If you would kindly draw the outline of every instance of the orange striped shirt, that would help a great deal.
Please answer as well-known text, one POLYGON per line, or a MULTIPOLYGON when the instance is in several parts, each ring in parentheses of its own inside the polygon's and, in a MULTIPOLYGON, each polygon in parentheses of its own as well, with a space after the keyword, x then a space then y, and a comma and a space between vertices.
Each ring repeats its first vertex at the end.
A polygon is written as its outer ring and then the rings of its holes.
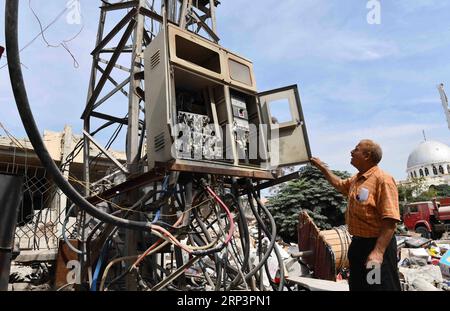
POLYGON ((398 199, 398 190, 394 179, 383 171, 377 166, 375 166, 363 174, 358 174, 348 179, 342 180, 336 188, 348 198, 348 204, 345 217, 350 234, 355 236, 369 238, 378 237, 380 233, 382 219, 388 218, 400 221, 400 217, 398 199))

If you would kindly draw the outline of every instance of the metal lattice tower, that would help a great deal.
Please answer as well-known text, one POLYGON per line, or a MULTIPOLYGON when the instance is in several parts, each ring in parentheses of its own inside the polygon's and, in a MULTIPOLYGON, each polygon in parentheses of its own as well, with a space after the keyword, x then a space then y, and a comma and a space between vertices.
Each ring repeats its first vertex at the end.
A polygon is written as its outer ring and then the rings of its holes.
MULTIPOLYGON (((84 129, 86 133, 91 133, 91 120, 94 118, 106 121, 105 125, 114 123, 127 125, 127 162, 128 170, 135 172, 139 158, 139 141, 144 133, 139 124, 139 114, 141 105, 145 98, 143 89, 144 77, 143 49, 149 44, 156 35, 157 29, 165 19, 173 23, 179 23, 180 27, 192 30, 197 33, 205 33, 213 42, 218 42, 219 38, 216 33, 216 28, 215 12, 218 2, 213 0, 198 1, 188 0, 166 0, 159 4, 160 10, 156 10, 157 6, 154 0, 150 3, 144 0, 137 1, 120 1, 112 2, 102 1, 96 47, 92 52, 93 60, 86 107, 82 115, 84 122, 84 129), (101 111, 102 107, 107 106, 112 96, 119 92, 128 97, 128 113, 126 118, 110 115, 101 111), (109 15, 115 13, 123 13, 123 17, 118 23, 114 24, 110 30, 106 28, 106 22, 109 15), (130 68, 118 64, 118 60, 130 58, 130 68), (126 72, 126 78, 119 83, 114 74, 126 72), (106 89, 108 82, 115 87, 101 98, 100 95, 106 89), (102 58, 106 54, 111 54, 109 61, 102 58), (118 41, 116 45, 110 47, 114 42, 118 41), (101 64, 106 64, 105 68, 101 68, 101 64), (124 88, 129 85, 127 92, 124 88)), ((89 185, 89 165, 85 160, 85 181, 89 185)), ((89 139, 85 139, 85 150, 88 154, 89 139)), ((87 153, 84 159, 88 159, 87 153)))
MULTIPOLYGON (((174 0, 148 1, 144 0, 128 1, 121 1, 102 1, 96 44, 91 54, 93 58, 86 105, 82 117, 84 124, 84 165, 83 174, 85 185, 85 195, 90 196, 91 174, 93 167, 89 152, 91 142, 101 149, 117 165, 117 171, 124 173, 128 179, 133 176, 138 176, 144 173, 144 168, 141 151, 145 142, 145 121, 143 116, 145 95, 144 90, 144 62, 143 51, 152 41, 163 24, 172 23, 177 24, 182 28, 204 36, 215 43, 219 42, 215 15, 216 7, 220 3, 215 0, 174 0), (126 139, 126 154, 127 160, 126 167, 120 163, 106 150, 108 146, 102 144, 96 137, 101 135, 102 130, 114 126, 126 126, 127 130, 126 139), (123 108, 121 117, 103 110, 113 102, 123 108), (114 101, 115 95, 121 93, 125 96, 120 100, 114 101), (101 122, 97 128, 93 131, 93 122, 101 122), (118 22, 107 23, 111 18, 118 22), (124 66, 128 62, 128 67, 124 66)), ((133 254, 137 241, 133 232, 127 232, 127 254, 133 254)), ((82 233, 89 220, 88 216, 81 214, 80 220, 82 233)), ((128 192, 129 201, 133 201, 137 196, 132 192, 128 192)), ((133 289, 130 285, 132 281, 130 280, 128 288, 133 289)), ((81 258, 82 263, 87 258, 81 258)))

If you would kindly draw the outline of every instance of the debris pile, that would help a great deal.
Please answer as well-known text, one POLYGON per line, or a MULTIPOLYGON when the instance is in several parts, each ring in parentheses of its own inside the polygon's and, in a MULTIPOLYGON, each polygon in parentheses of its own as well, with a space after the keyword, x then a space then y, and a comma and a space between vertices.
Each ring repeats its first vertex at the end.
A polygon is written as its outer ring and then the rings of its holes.
POLYGON ((9 280, 9 291, 47 291, 51 290, 50 280, 51 282, 52 265, 47 263, 41 262, 37 262, 27 263, 27 264, 15 262, 11 267, 10 275, 9 280))
POLYGON ((446 239, 436 241, 420 237, 398 237, 397 242, 400 254, 400 259, 398 263, 401 283, 403 291, 450 291, 450 240, 446 239))

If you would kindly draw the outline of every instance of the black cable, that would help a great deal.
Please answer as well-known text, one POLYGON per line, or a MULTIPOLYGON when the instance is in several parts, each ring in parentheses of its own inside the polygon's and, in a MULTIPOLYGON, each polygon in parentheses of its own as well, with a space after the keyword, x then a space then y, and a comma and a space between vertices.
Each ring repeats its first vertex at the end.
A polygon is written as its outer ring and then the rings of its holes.
POLYGON ((141 159, 142 157, 142 148, 143 150, 144 139, 146 135, 146 124, 144 121, 143 127, 141 131, 140 139, 138 149, 138 159, 141 159))
MULTIPOLYGON (((222 280, 224 291, 225 291, 227 287, 226 285, 226 281, 228 278, 228 274, 227 270, 228 264, 228 248, 226 248, 225 251, 224 255, 221 261, 222 262, 223 270, 223 275, 222 280)), ((238 275, 240 274, 238 273, 237 273, 238 275)))
POLYGON ((233 238, 230 242, 231 248, 233 252, 236 257, 237 262, 243 269, 244 263, 241 257, 241 253, 240 255, 237 248, 237 243, 236 243, 233 238))
MULTIPOLYGON (((244 257, 243 262, 241 266, 241 270, 244 275, 248 272, 249 268, 250 248, 250 243, 248 226, 247 222, 245 218, 245 214, 244 210, 239 202, 233 194, 229 194, 234 204, 237 208, 239 217, 238 227, 240 235, 242 247, 244 252, 244 257)), ((238 273, 236 277, 230 284, 227 290, 231 290, 233 288, 238 285, 242 278, 241 273, 238 273)), ((236 256, 239 257, 241 256, 236 256)))
MULTIPOLYGON (((119 124, 119 125, 116 130, 115 130, 105 146, 105 150, 109 150, 112 145, 117 138, 121 131, 123 126, 123 124, 119 124)), ((100 151, 94 158, 89 161, 89 166, 95 166, 100 158, 100 157, 102 153, 100 151)))
MULTIPOLYGON (((246 280, 250 279, 254 274, 256 274, 265 263, 270 255, 273 249, 275 248, 275 252, 278 252, 275 246, 276 238, 276 225, 274 220, 272 216, 265 206, 263 205, 260 206, 265 214, 268 216, 271 226, 271 234, 267 229, 263 221, 257 211, 254 205, 252 199, 253 201, 252 193, 248 191, 248 198, 250 206, 257 220, 261 227, 266 233, 267 237, 270 237, 270 242, 266 252, 260 261, 257 266, 256 266, 245 276, 246 280)), ((280 268, 280 274, 284 275, 284 270, 280 268)), ((282 291, 283 286, 282 281, 280 285, 282 291)), ((258 200, 256 194, 254 194, 256 199, 258 200)), ((249 183, 250 187, 251 185, 250 181, 249 183)), ((261 277, 262 280, 262 274, 261 277)))
MULTIPOLYGON (((259 217, 259 213, 255 215, 263 230, 270 239, 271 235, 271 241, 276 240, 276 227, 274 219, 270 212, 261 201, 258 195, 254 189, 252 184, 249 182, 248 184, 256 200, 258 205, 270 220, 272 230, 272 234, 270 234, 261 218, 259 217)), ((274 249, 279 264, 280 278, 279 291, 283 291, 285 279, 284 276, 284 267, 282 258, 277 246, 273 244, 273 251, 274 249)), ((253 202, 251 202, 252 207, 253 202)), ((270 279, 270 275, 269 276, 270 279)))
POLYGON ((43 142, 33 116, 29 103, 23 77, 20 61, 18 38, 18 10, 19 0, 7 0, 5 6, 5 34, 8 65, 11 83, 16 103, 22 122, 35 151, 42 163, 52 176, 55 183, 71 201, 94 217, 107 223, 110 223, 127 229, 151 231, 151 223, 145 222, 132 221, 113 216, 98 209, 90 203, 74 189, 70 183, 66 181, 64 177, 50 155, 43 142))

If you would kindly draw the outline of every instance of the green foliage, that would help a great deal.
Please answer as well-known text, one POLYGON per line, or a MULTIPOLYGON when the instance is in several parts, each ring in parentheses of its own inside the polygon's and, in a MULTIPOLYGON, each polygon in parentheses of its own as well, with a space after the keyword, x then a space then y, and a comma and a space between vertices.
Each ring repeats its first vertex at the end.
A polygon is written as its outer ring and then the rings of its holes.
POLYGON ((399 201, 404 202, 413 202, 415 197, 416 197, 422 193, 425 187, 424 185, 425 181, 425 177, 422 177, 418 178, 413 178, 410 183, 400 185, 398 186, 399 200, 399 201))
POLYGON ((424 191, 414 198, 413 202, 428 201, 433 200, 431 199, 436 198, 437 194, 437 191, 430 187, 428 190, 424 191))
POLYGON ((433 186, 435 185, 430 186, 430 189, 428 190, 433 190, 436 192, 436 196, 439 197, 450 197, 450 185, 446 184, 440 184, 442 185, 433 186))
MULTIPOLYGON (((297 232, 298 216, 301 210, 306 210, 313 219, 316 225, 322 229, 330 229, 333 227, 343 225, 345 221, 344 213, 346 208, 346 200, 344 196, 338 192, 331 186, 318 169, 312 166, 306 166, 303 170, 299 179, 291 181, 281 186, 275 194, 269 198, 267 206, 274 217, 278 230, 280 236, 286 241, 293 242, 297 242, 297 232)), ((338 176, 342 178, 347 178, 351 175, 346 172, 332 171, 338 176)))
POLYGON ((414 178, 411 183, 407 184, 399 185, 398 188, 399 195, 400 209, 401 215, 403 215, 404 208, 408 203, 424 201, 429 201, 437 197, 446 197, 450 196, 450 186, 446 184, 438 185, 437 186, 433 185, 427 189, 424 185, 425 180, 422 176, 421 178, 414 178))
POLYGON ((425 180, 422 176, 421 178, 414 178, 411 182, 407 184, 398 185, 399 199, 402 202, 412 202, 425 201, 430 200, 436 197, 446 197, 450 196, 450 186, 446 184, 436 185, 432 185, 428 188, 424 187, 425 180))

